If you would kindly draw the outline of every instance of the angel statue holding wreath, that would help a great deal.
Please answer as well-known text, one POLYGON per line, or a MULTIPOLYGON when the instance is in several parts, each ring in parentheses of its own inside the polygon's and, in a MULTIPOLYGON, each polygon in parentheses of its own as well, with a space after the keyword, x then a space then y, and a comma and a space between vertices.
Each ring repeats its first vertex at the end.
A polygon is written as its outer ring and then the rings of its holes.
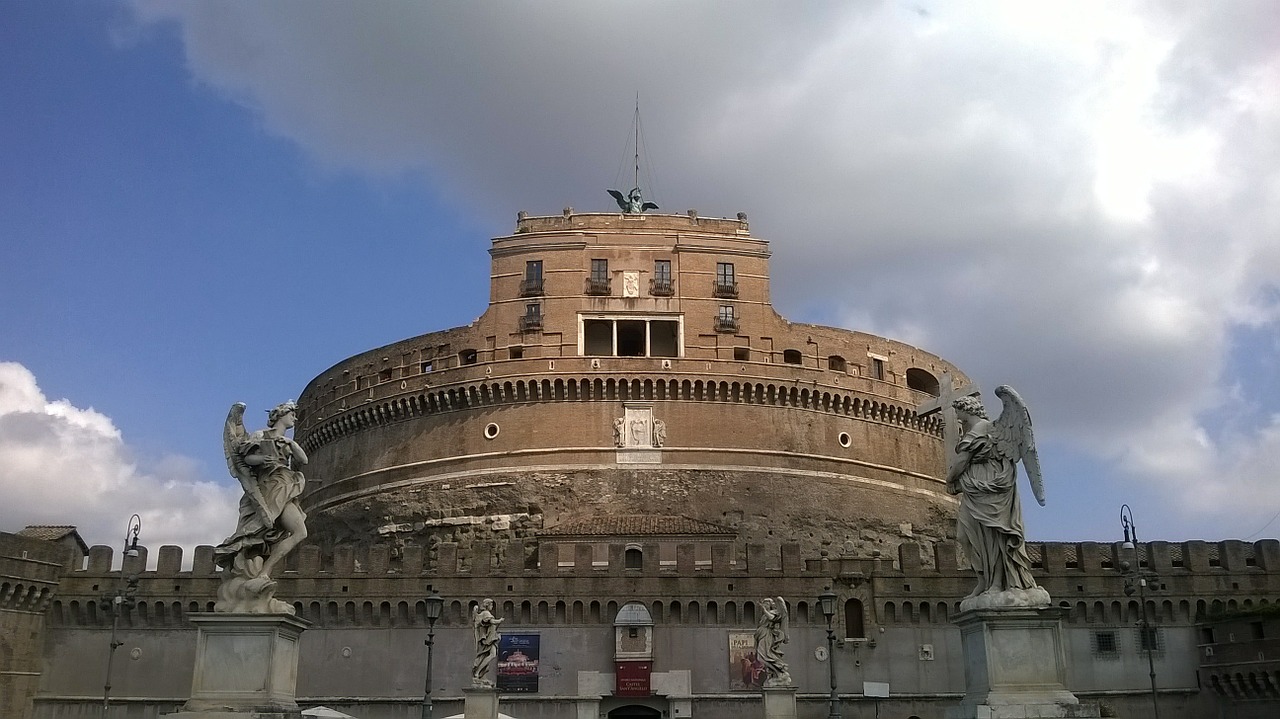
POLYGON ((296 404, 290 400, 269 411, 267 428, 249 434, 242 422, 245 405, 237 402, 230 408, 224 428, 224 451, 230 472, 240 483, 244 493, 240 500, 238 521, 234 533, 214 549, 214 561, 224 569, 224 580, 219 588, 215 611, 253 613, 295 613, 292 606, 274 598, 275 584, 272 574, 288 554, 306 538, 305 516, 297 501, 305 485, 305 478, 299 468, 307 463, 307 455, 295 440, 284 435, 296 422, 296 404))
POLYGON ((952 402, 962 434, 956 446, 956 455, 947 475, 947 492, 962 495, 957 524, 957 541, 970 560, 979 580, 973 592, 961 602, 961 610, 1007 607, 1037 607, 1050 605, 1048 592, 1037 585, 1031 573, 1031 564, 1025 549, 1025 535, 1017 483, 1017 463, 1022 462, 1025 466, 1033 493, 1040 505, 1045 503, 1041 473, 1029 413, 1021 397, 1008 385, 1000 385, 994 392, 1003 402, 1002 414, 992 422, 977 397, 963 396, 952 402))

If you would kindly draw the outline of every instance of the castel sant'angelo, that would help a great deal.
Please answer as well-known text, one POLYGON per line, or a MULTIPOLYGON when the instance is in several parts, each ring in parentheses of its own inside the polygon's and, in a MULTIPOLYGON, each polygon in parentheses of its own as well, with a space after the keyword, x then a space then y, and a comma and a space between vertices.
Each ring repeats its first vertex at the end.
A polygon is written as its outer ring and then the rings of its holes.
POLYGON ((600 527, 638 515, 657 528, 683 517, 742 542, 794 542, 806 553, 893 550, 906 537, 932 543, 954 532, 955 500, 944 491, 942 434, 937 416, 921 420, 915 408, 939 393, 939 377, 964 378, 944 359, 900 342, 854 331, 788 322, 770 304, 768 243, 751 235, 745 217, 729 221, 688 215, 573 213, 550 217, 520 217, 512 235, 492 240, 489 309, 472 324, 396 342, 342 361, 315 378, 301 395, 297 437, 313 460, 304 504, 320 542, 333 545, 379 537, 390 543, 452 541, 465 548, 476 542, 532 538, 548 530, 600 527))
MULTIPOLYGON (((340 361, 310 381, 300 396, 295 438, 310 457, 302 503, 310 536, 278 577, 278 593, 310 627, 300 637, 296 696, 303 706, 325 704, 366 719, 417 717, 424 692, 425 596, 438 591, 446 608, 435 628, 434 711, 439 718, 460 712, 472 655, 468 608, 477 599, 493 597, 502 632, 525 642, 507 667, 520 678, 501 699, 504 715, 553 719, 726 719, 761 711, 745 652, 763 598, 781 596, 790 608, 789 660, 803 719, 825 716, 833 689, 845 717, 938 717, 965 692, 965 662, 953 617, 974 581, 953 540, 958 502, 946 492, 943 420, 923 409, 968 383, 964 372, 941 357, 889 338, 785 320, 770 304, 769 244, 751 234, 747 220, 655 213, 566 211, 553 217, 520 214, 513 233, 492 240, 489 306, 472 324, 404 339, 340 361), (836 595, 833 653, 817 598, 828 589, 836 595)), ((1074 692, 1131 716, 1148 716, 1155 698, 1164 717, 1273 716, 1278 695, 1280 621, 1267 612, 1280 594, 1280 542, 1028 543, 1032 571, 1062 613, 1064 655, 1074 692)), ((195 641, 190 615, 212 611, 220 573, 207 546, 184 562, 180 548, 166 546, 113 566, 111 547, 83 548, 72 528, 34 527, 0 537, 3 568, 0 715, 48 718, 98 716, 111 623, 120 631, 109 717, 155 717, 180 707, 190 689, 195 641), (114 613, 104 596, 136 573, 136 587, 114 613)))

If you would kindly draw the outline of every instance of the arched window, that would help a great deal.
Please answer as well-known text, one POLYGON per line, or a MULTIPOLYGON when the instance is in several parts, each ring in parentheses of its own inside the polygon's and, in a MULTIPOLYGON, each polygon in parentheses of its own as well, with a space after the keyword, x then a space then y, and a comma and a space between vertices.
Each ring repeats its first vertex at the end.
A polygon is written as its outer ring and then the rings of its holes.
POLYGON ((802 353, 798 350, 792 349, 788 349, 783 351, 783 362, 789 364, 802 364, 802 353))
POLYGON ((860 600, 856 599, 850 599, 846 601, 844 609, 845 613, 845 639, 856 639, 865 638, 863 606, 860 600))
POLYGON ((935 397, 939 396, 940 392, 940 385, 938 379, 928 371, 918 368, 909 368, 906 372, 906 379, 907 385, 910 389, 926 393, 935 397))
POLYGON ((828 369, 834 371, 843 372, 847 372, 847 362, 842 356, 836 355, 828 356, 828 369))
POLYGON ((624 556, 624 568, 630 570, 638 570, 643 568, 643 552, 639 547, 630 546, 625 549, 624 556))

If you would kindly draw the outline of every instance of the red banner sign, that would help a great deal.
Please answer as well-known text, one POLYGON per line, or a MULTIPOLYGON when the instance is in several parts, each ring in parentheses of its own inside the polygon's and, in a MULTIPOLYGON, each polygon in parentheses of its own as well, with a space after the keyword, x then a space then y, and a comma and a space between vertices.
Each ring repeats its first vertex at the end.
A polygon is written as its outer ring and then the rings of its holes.
POLYGON ((652 695, 651 684, 652 661, 617 661, 615 665, 615 696, 626 697, 646 697, 652 695))

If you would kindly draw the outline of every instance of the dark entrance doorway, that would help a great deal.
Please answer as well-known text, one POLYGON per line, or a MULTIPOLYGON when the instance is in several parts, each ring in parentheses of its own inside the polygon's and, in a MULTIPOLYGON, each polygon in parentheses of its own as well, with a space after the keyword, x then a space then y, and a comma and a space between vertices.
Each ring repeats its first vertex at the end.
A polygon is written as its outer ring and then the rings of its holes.
POLYGON ((609 711, 607 715, 608 719, 661 719, 661 712, 651 707, 634 704, 629 705, 625 705, 609 711))

